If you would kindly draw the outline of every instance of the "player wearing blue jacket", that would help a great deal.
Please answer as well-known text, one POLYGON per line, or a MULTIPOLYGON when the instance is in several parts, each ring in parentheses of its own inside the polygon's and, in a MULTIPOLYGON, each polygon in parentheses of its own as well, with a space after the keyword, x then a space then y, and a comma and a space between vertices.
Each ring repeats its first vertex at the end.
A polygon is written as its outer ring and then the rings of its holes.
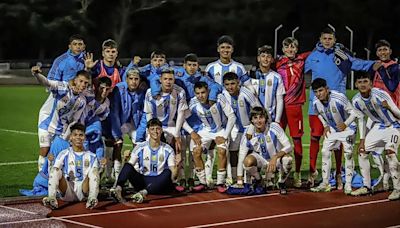
MULTIPOLYGON (((362 71, 368 71, 373 66, 374 62, 372 61, 367 61, 355 58, 344 47, 344 46, 336 42, 335 32, 330 28, 326 28, 321 33, 320 40, 316 45, 316 47, 308 57, 305 63, 305 73, 311 73, 312 79, 319 78, 325 79, 328 87, 341 93, 346 94, 346 77, 351 70, 362 71)), ((309 104, 309 121, 311 129, 310 158, 310 174, 309 181, 311 188, 314 184, 314 180, 317 175, 316 166, 316 162, 319 149, 319 140, 323 133, 324 128, 323 127, 317 116, 312 109, 312 102, 315 96, 312 90, 310 90, 309 104)), ((340 150, 336 155, 336 170, 340 172, 342 154, 340 150)), ((340 173, 336 174, 340 177, 340 173)), ((342 178, 336 178, 340 180, 342 178)))

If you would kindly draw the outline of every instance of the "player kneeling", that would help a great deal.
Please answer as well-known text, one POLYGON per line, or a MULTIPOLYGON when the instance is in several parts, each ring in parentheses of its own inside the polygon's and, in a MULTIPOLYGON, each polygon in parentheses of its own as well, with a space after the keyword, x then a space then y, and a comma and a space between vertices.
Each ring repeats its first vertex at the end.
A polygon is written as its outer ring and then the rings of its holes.
POLYGON ((77 201, 82 201, 87 198, 86 208, 93 209, 98 203, 97 197, 99 190, 99 164, 95 154, 84 150, 85 132, 85 126, 78 123, 71 126, 70 142, 71 147, 62 151, 56 158, 55 163, 50 172, 48 190, 48 196, 43 199, 43 204, 53 209, 58 208, 58 203, 56 197, 58 191, 61 195, 61 200, 70 202, 77 201))
POLYGON ((292 147, 283 129, 276 123, 268 123, 268 113, 261 107, 254 107, 250 113, 250 119, 256 130, 251 134, 251 138, 244 134, 242 138, 239 152, 238 171, 238 177, 237 186, 243 186, 243 168, 247 171, 250 176, 254 177, 257 185, 261 185, 261 177, 259 169, 264 169, 266 174, 271 173, 279 172, 279 178, 278 183, 281 194, 287 194, 286 185, 285 183, 290 173, 292 165, 292 157, 288 154, 292 151, 292 147), (249 150, 254 151, 248 154, 249 150))

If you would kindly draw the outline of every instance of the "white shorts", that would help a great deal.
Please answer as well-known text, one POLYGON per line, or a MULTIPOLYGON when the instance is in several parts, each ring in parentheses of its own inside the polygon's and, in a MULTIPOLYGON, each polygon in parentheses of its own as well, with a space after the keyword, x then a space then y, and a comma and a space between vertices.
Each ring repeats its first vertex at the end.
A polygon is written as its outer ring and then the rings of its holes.
POLYGON ((40 148, 46 147, 50 147, 52 142, 54 138, 54 134, 40 128, 38 128, 38 132, 39 144, 40 148))
POLYGON ((83 181, 81 182, 66 181, 67 183, 67 189, 65 195, 61 197, 61 200, 68 202, 70 202, 83 201, 86 197, 82 190, 83 185, 83 181))
POLYGON ((243 135, 244 134, 239 132, 237 127, 235 125, 232 130, 230 135, 229 150, 230 151, 238 151, 239 149, 240 143, 243 135))
POLYGON ((121 126, 121 131, 123 135, 126 134, 128 134, 133 144, 136 144, 136 130, 133 124, 131 123, 126 123, 121 126))
MULTIPOLYGON (((258 169, 265 170, 269 163, 269 160, 267 160, 260 154, 256 152, 253 152, 246 156, 252 155, 257 161, 257 167, 258 169)), ((283 167, 282 162, 282 158, 279 158, 276 163, 276 168, 277 170, 281 170, 283 167)))
POLYGON ((40 108, 38 121, 38 125, 40 125, 44 120, 50 116, 54 102, 54 98, 52 94, 50 93, 46 100, 43 104, 41 108, 40 108))
POLYGON ((387 150, 390 150, 396 152, 396 155, 399 146, 400 134, 400 130, 395 128, 392 127, 394 126, 383 128, 385 129, 380 129, 380 125, 376 124, 370 130, 366 136, 365 141, 365 150, 368 152, 372 152, 374 151, 378 153, 382 152, 382 150, 376 150, 380 147, 384 147, 386 151, 387 150))
POLYGON ((355 131, 349 128, 345 129, 345 131, 340 132, 336 132, 331 127, 331 133, 324 139, 322 151, 329 151, 340 148, 340 144, 343 144, 343 148, 345 152, 352 152, 353 150, 354 145, 355 141, 355 131))
MULTIPOLYGON (((212 142, 219 136, 223 137, 225 132, 225 129, 221 129, 221 130, 215 133, 209 132, 211 131, 205 130, 203 129, 196 133, 200 135, 202 144, 202 147, 204 150, 208 150, 212 142)), ((193 150, 196 146, 195 142, 192 139, 190 142, 190 150, 193 151, 193 150)), ((219 147, 228 148, 228 138, 223 145, 216 145, 219 147)))

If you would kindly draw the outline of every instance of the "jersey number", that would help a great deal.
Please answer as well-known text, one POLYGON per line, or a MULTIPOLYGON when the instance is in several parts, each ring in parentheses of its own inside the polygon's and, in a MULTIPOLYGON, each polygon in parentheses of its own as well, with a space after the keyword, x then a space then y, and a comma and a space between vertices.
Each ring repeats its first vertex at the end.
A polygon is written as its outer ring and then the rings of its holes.
POLYGON ((392 135, 391 138, 391 142, 393 143, 397 143, 398 141, 398 137, 399 139, 398 135, 392 135))
POLYGON ((155 164, 151 164, 151 171, 153 172, 157 172, 157 164, 153 163, 155 164))

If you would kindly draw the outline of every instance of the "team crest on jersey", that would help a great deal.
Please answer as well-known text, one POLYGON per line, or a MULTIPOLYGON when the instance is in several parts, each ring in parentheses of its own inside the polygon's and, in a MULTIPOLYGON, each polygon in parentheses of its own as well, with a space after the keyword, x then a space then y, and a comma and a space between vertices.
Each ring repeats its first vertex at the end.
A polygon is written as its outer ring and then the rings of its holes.
POLYGON ((239 101, 239 105, 240 107, 244 107, 244 101, 240 100, 242 101, 239 101))
POLYGON ((164 155, 160 154, 159 157, 159 162, 163 162, 164 160, 164 155))
POLYGON ((260 85, 263 86, 265 85, 265 81, 264 80, 260 80, 260 85))
POLYGON ((156 155, 152 155, 151 159, 152 161, 156 161, 157 160, 157 156, 156 155))
POLYGON ((85 159, 84 164, 85 167, 89 167, 89 165, 90 163, 88 159, 85 159))
POLYGON ((269 144, 271 141, 271 140, 270 136, 268 136, 267 135, 266 140, 269 144))
POLYGON ((211 107, 211 112, 214 114, 218 113, 217 112, 217 110, 214 106, 212 109, 211 107))
POLYGON ((81 165, 82 165, 80 160, 77 160, 76 163, 79 168, 81 165))
POLYGON ((332 111, 333 113, 337 113, 337 109, 334 107, 332 107, 332 111))
POLYGON ((263 144, 264 143, 264 139, 260 137, 259 140, 260 144, 263 144))
POLYGON ((236 100, 233 100, 232 105, 235 106, 236 106, 237 103, 236 100))
POLYGON ((170 102, 172 105, 176 105, 176 101, 175 100, 171 100, 170 102))
POLYGON ((270 78, 267 83, 268 86, 272 86, 272 80, 270 78))

